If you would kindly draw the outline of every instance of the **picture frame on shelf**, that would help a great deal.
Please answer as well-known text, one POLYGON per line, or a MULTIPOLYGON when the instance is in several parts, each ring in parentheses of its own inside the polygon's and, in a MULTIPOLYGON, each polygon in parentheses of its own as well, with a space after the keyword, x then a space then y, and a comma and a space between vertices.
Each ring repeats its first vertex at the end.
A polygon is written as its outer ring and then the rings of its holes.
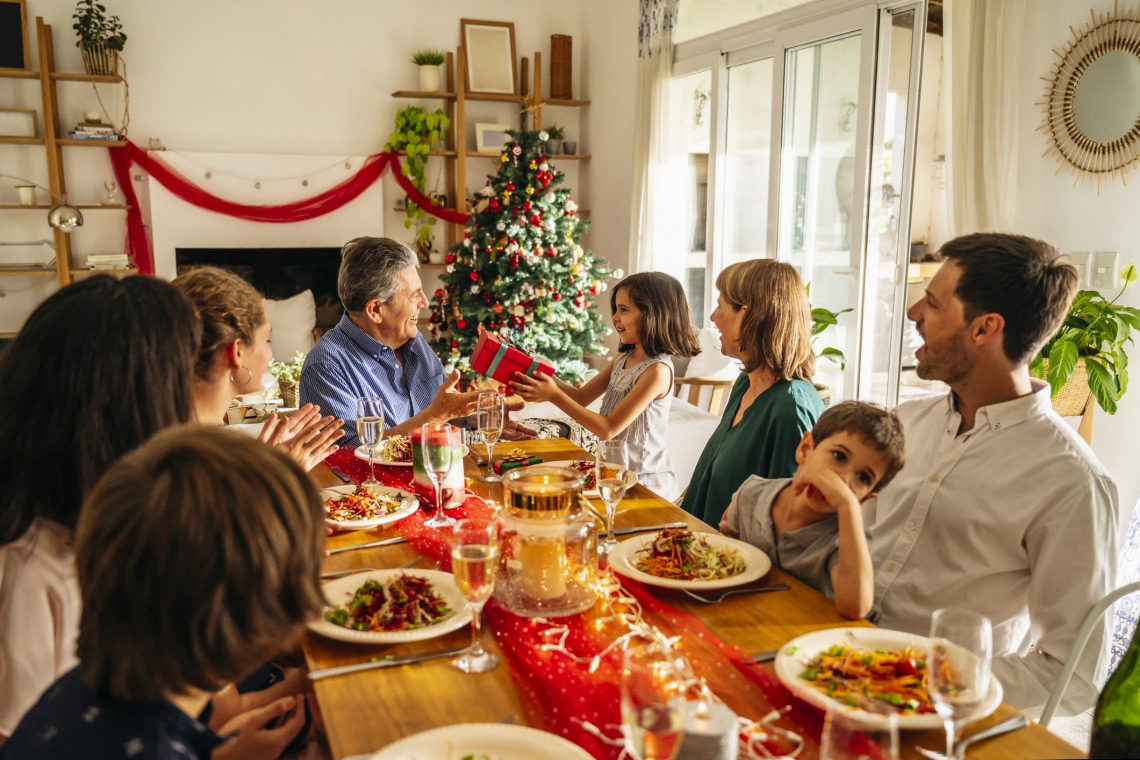
POLYGON ((511 127, 505 124, 475 123, 477 153, 501 152, 509 138, 507 132, 511 127))
POLYGON ((0 108, 0 137, 38 137, 38 128, 37 111, 30 109, 10 109, 0 108))
POLYGON ((0 0, 0 70, 31 70, 31 61, 25 0, 0 0))
POLYGON ((517 95, 517 63, 513 22, 488 21, 461 19, 461 38, 464 44, 467 70, 467 92, 475 93, 517 95))

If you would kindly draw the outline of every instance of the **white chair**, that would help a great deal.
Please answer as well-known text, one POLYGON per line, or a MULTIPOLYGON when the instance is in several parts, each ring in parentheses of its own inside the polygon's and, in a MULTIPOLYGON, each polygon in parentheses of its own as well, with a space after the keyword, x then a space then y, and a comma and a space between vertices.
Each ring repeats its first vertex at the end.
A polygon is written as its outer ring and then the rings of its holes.
POLYGON ((1140 591, 1140 580, 1121 587, 1111 592, 1099 601, 1087 614, 1078 633, 1071 652, 1042 712, 1039 720, 1040 726, 1047 727, 1053 716, 1062 697, 1068 686, 1074 671, 1094 628, 1103 618, 1106 611, 1119 599, 1130 594, 1140 591))

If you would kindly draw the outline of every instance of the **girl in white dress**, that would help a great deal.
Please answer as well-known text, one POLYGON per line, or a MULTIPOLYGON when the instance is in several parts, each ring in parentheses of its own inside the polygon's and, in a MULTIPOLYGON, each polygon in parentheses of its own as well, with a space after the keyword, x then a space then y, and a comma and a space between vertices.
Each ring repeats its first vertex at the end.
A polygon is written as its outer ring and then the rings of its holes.
POLYGON ((678 487, 665 443, 665 435, 673 387, 673 367, 670 356, 692 357, 699 353, 699 344, 681 284, 670 275, 654 272, 631 274, 611 290, 612 321, 620 343, 618 356, 583 386, 575 387, 537 371, 531 378, 518 372, 512 386, 526 401, 549 401, 603 441, 619 437, 626 440, 630 469, 636 473, 640 482, 670 501, 678 495, 678 487), (585 407, 599 397, 603 398, 600 412, 593 412, 585 407))

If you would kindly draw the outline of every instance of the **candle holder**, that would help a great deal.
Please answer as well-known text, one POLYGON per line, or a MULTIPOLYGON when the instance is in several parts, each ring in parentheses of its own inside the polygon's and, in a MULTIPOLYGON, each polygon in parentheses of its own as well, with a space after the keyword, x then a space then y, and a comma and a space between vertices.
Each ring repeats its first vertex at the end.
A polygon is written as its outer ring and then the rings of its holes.
POLYGON ((505 609, 526 617, 556 617, 574 614, 591 608, 597 599, 594 581, 597 570, 597 525, 590 512, 582 507, 584 475, 575 469, 536 465, 511 471, 504 476, 504 507, 498 514, 501 553, 494 597, 505 609))

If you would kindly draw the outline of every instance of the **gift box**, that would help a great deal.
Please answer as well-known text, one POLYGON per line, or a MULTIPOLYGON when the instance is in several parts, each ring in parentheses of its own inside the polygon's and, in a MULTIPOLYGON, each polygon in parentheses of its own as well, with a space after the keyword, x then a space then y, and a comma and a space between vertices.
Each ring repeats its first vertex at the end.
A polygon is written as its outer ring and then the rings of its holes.
POLYGON ((511 457, 494 460, 493 465, 493 469, 495 473, 501 475, 515 468, 540 463, 544 460, 538 456, 528 456, 523 458, 511 457))
POLYGON ((503 384, 508 384, 515 379, 515 372, 521 372, 532 377, 536 371, 551 376, 555 374, 555 368, 547 362, 534 356, 511 342, 507 336, 500 337, 484 330, 480 335, 470 358, 470 365, 474 370, 503 384))

